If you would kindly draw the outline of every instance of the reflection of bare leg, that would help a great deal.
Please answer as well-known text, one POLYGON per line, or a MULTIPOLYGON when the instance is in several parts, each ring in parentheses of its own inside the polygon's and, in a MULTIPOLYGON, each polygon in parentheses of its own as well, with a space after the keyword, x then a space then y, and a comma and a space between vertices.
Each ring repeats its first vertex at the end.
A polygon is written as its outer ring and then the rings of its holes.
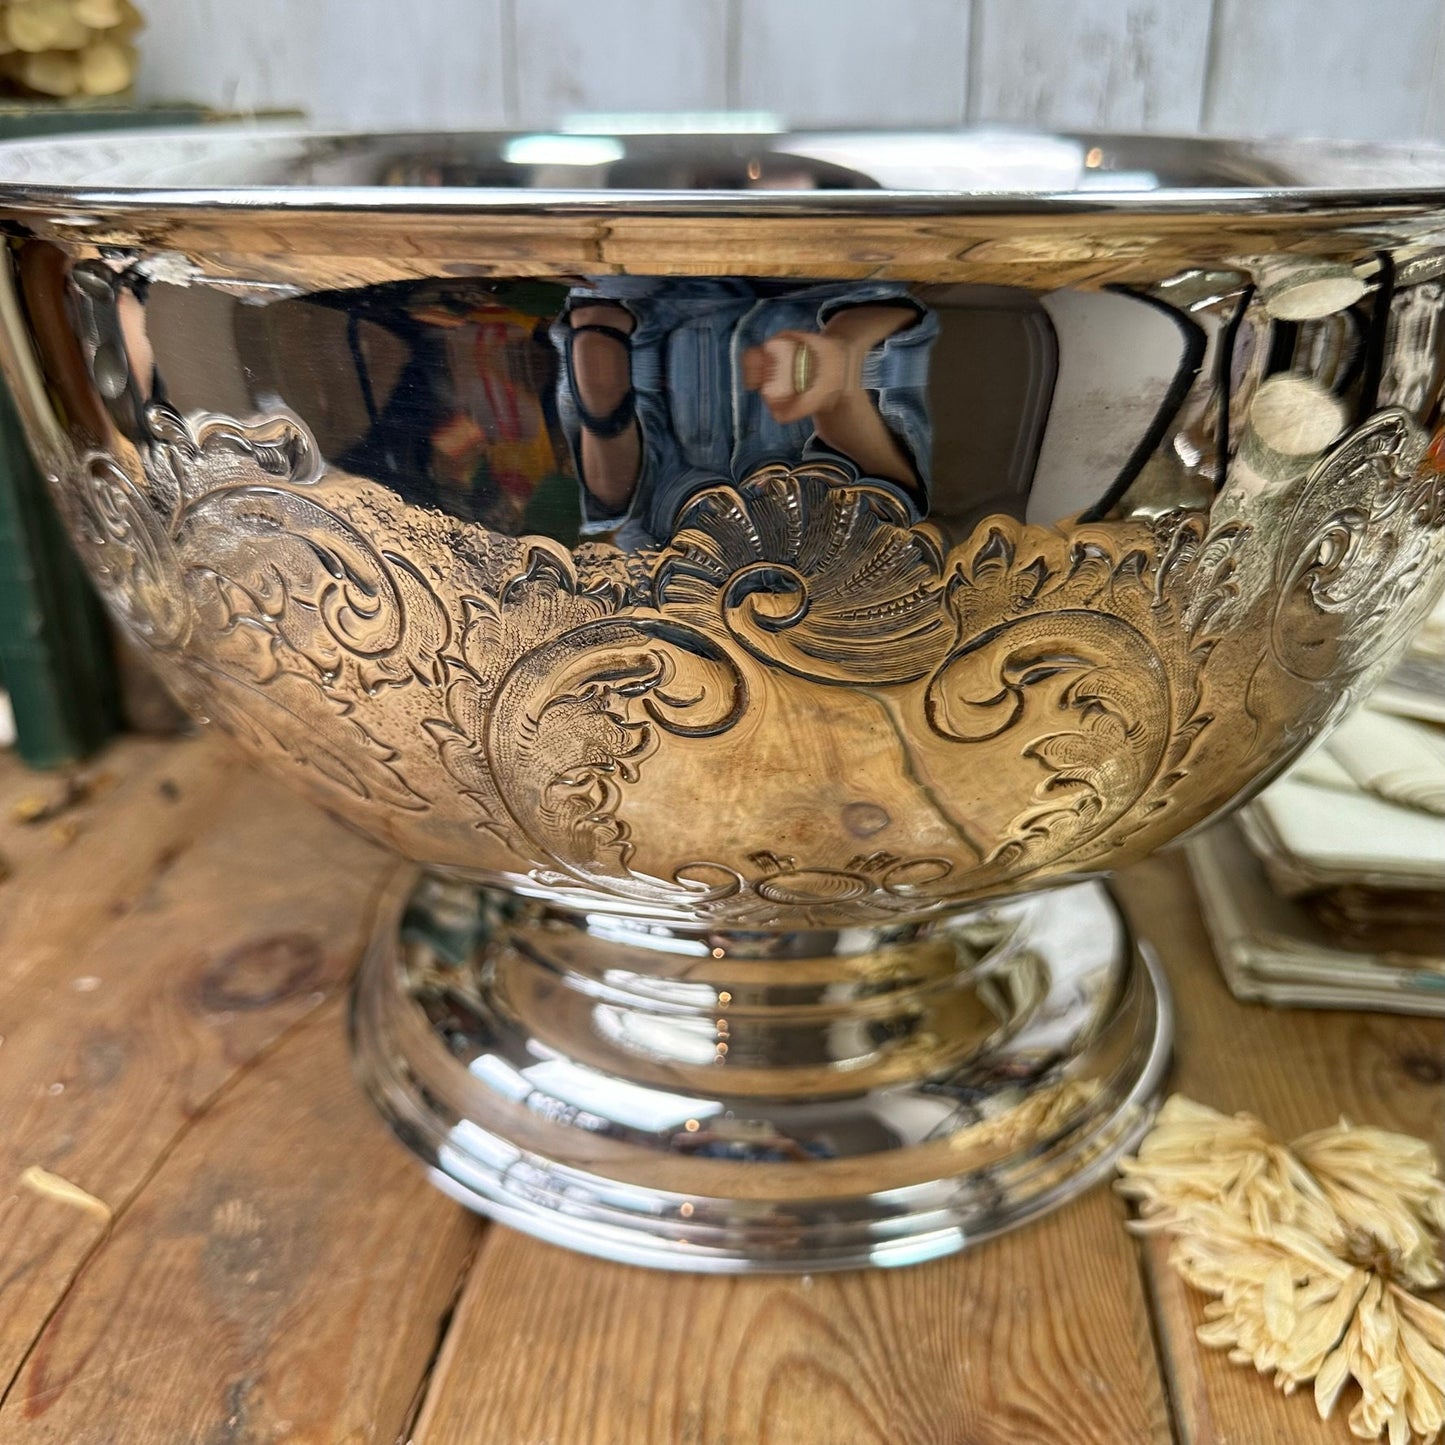
POLYGON ((632 387, 629 349, 624 339, 632 333, 635 324, 629 312, 615 303, 575 306, 567 317, 576 334, 572 339, 572 377, 582 415, 581 464, 583 485, 608 511, 619 511, 629 502, 636 487, 642 459, 641 435, 635 416, 628 415, 624 425, 615 432, 606 422, 621 416, 632 387))

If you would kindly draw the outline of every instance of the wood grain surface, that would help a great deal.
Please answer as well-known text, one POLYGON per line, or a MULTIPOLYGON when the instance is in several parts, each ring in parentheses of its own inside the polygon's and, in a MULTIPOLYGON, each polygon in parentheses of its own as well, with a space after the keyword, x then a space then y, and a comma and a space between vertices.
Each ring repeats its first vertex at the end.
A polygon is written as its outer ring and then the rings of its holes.
MULTIPOLYGON (((135 1379, 158 1381, 159 1354, 211 1373, 222 1369, 216 1330, 180 1307, 191 1295, 177 1274, 161 1275, 152 1305, 170 1342, 138 1376, 109 1362, 137 1354, 114 1315, 140 1326, 146 1297, 117 1261, 148 1254, 166 1234, 129 1223, 131 1208, 143 1197, 142 1220, 198 1207, 168 1164, 213 1133, 197 1132, 230 1087, 264 1066, 307 1072, 309 1052, 269 1057, 283 1039, 338 995, 370 930, 370 905, 396 868, 387 855, 260 778, 213 737, 196 743, 124 742, 89 771, 91 798, 36 826, 13 821, 17 805, 58 795, 58 782, 0 769, 0 850, 12 872, 0 889, 0 1365, 0 1440, 205 1439, 182 1431, 135 1434, 102 1412, 99 1434, 81 1434, 94 1392, 117 1402, 136 1399, 135 1379), (106 1335, 79 1349, 70 1343, 89 1330, 106 1335), (80 1381, 79 1414, 63 1403, 80 1381)), ((354 1183, 352 1201, 315 1170, 327 1160, 321 1140, 288 1140, 278 1123, 257 1133, 253 1158, 236 1157, 225 1135, 209 1146, 209 1158, 256 1180, 256 1194, 289 1202, 273 1240, 336 1214, 373 1209, 380 1179, 416 1186, 379 1195, 403 1232, 390 1246, 402 1254, 419 1246, 413 1230, 454 1235, 460 1214, 407 1170, 361 1102, 346 1068, 334 1004, 310 1082, 335 1094, 352 1112, 332 1147, 331 1174, 354 1183)), ((387 1308, 372 1312, 380 1335, 387 1308)), ((346 1438, 323 1430, 306 1439, 346 1438)))
POLYGON ((477 1233, 473 1221, 435 1191, 384 1134, 351 1082, 340 1000, 324 1006, 253 1064, 181 1139, 135 1204, 124 1212, 48 1321, 0 1413, 0 1440, 51 1442, 55 1445, 126 1445, 144 1442, 393 1441, 402 1431, 477 1233))
MULTIPOLYGON (((235 761, 220 739, 121 743, 95 765, 78 802, 33 826, 12 820, 17 805, 58 796, 59 783, 0 767, 0 1095, 0 1440, 6 1445, 351 1445, 854 1445, 1346 1445, 1348 1428, 1196 1345, 1201 1302, 1169 1272, 1161 1249, 1137 1250, 1117 1197, 1101 1188, 1034 1226, 952 1259, 894 1272, 732 1280, 652 1273, 586 1259, 475 1221, 433 1190, 374 1120, 347 1067, 341 990, 370 930, 369 911, 395 867, 386 856, 235 761)), ((1288 1135, 1349 1117, 1439 1138, 1443 1027, 1425 1021, 1239 1006, 1223 990, 1178 856, 1134 868, 1120 887, 1135 924, 1159 951, 1179 1001, 1177 1087, 1216 1107, 1256 1111, 1288 1135)))
POLYGON ((795 1442, 879 1445, 1069 1441, 1079 1445, 1149 1445, 1171 1439, 1132 1243, 1122 1227, 1123 1210, 1105 1190, 1035 1226, 953 1258, 901 1271, 742 1279, 648 1273, 578 1257, 500 1229, 489 1232, 468 1283, 415 1436, 416 1445, 469 1445, 473 1441, 565 1442, 569 1445, 791 1445, 795 1442))

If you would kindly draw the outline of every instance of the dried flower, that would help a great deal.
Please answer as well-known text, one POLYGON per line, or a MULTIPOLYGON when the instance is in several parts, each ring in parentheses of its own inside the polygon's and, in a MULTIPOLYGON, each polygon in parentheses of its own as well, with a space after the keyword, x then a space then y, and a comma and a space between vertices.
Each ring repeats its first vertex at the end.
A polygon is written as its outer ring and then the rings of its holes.
POLYGON ((1101 1085, 1095 1080, 1066 1080, 1028 1093, 993 1115, 967 1127, 953 1136, 950 1146, 955 1150, 982 1151, 989 1157, 1030 1147, 1061 1132, 1095 1101, 1101 1085))
POLYGON ((1342 1123, 1284 1146, 1250 1115, 1226 1116, 1177 1096, 1167 1102, 1135 1158, 1122 1162, 1119 1189, 1138 1204, 1137 1232, 1166 1232, 1174 1238, 1169 1260, 1189 1285, 1211 1295, 1199 1340, 1272 1377, 1286 1394, 1313 1379, 1317 1409, 1327 1419, 1351 1379, 1361 1391, 1348 1423, 1355 1437, 1404 1445, 1436 1441, 1445 1429, 1445 1312, 1410 1292, 1441 1282, 1440 1237, 1445 1231, 1445 1183, 1429 1146, 1404 1136, 1342 1123))
POLYGON ((1343 1118, 1337 1126, 1302 1137, 1290 1146, 1295 1155, 1314 1178, 1350 1235, 1367 1236, 1385 1246, 1395 1276, 1415 1290, 1435 1289, 1445 1282, 1439 1239, 1445 1232, 1445 1191, 1438 1162, 1426 1142, 1377 1129, 1355 1127, 1343 1118))
POLYGON ((57 98, 109 96, 127 90, 135 75, 137 56, 133 40, 143 21, 131 0, 0 0, 0 88, 6 85, 57 98))
POLYGON ((1221 1203, 1250 1221, 1258 1231, 1272 1222, 1292 1224, 1312 1233, 1333 1223, 1333 1212, 1325 1192, 1289 1149, 1280 1144, 1259 1121, 1245 1114, 1228 1117, 1176 1094, 1167 1100, 1134 1159, 1120 1161, 1120 1191, 1138 1204, 1142 1218, 1154 1227, 1168 1230, 1187 1218, 1198 1203, 1221 1203))

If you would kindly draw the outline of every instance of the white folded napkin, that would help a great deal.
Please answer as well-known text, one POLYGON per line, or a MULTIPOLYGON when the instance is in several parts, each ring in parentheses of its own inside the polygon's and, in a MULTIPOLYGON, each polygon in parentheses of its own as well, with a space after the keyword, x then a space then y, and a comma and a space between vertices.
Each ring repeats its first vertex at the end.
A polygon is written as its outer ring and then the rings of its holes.
POLYGON ((1445 723, 1445 594, 1441 595, 1434 609, 1412 639, 1406 654, 1372 696, 1369 704, 1372 709, 1438 724, 1445 723))
POLYGON ((1277 889, 1288 897, 1353 883, 1371 887, 1434 889, 1445 887, 1445 825, 1436 815, 1396 804, 1358 788, 1344 769, 1329 754, 1318 754, 1271 786, 1241 811, 1238 821, 1277 889))
POLYGON ((1403 806, 1445 816, 1445 744, 1438 729, 1403 717, 1393 716, 1365 707, 1350 715, 1327 740, 1323 749, 1363 790, 1403 806))

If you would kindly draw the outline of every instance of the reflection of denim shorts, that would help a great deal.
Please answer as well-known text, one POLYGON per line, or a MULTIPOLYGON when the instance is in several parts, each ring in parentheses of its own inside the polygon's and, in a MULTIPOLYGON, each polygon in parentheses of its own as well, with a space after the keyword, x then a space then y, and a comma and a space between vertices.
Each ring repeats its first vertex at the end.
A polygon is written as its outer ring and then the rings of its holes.
MULTIPOLYGON (((785 330, 820 331, 830 316, 844 306, 903 301, 918 311, 918 321, 873 348, 865 361, 863 380, 888 427, 910 453, 922 481, 927 484, 930 440, 926 401, 927 357, 938 330, 937 318, 897 283, 825 283, 774 294, 750 282, 722 279, 610 277, 569 293, 569 308, 597 301, 613 301, 627 308, 636 323, 630 339, 632 385, 644 454, 637 486, 625 514, 606 515, 583 488, 584 531, 612 530, 626 517, 655 539, 669 536, 685 498, 716 482, 738 483, 767 463, 795 464, 818 455, 843 462, 820 444, 809 420, 780 425, 758 395, 741 385, 742 352, 785 330)), ((558 410, 580 476, 581 425, 566 365, 559 368, 558 410)), ((553 340, 566 360, 565 314, 553 327, 553 340)))

